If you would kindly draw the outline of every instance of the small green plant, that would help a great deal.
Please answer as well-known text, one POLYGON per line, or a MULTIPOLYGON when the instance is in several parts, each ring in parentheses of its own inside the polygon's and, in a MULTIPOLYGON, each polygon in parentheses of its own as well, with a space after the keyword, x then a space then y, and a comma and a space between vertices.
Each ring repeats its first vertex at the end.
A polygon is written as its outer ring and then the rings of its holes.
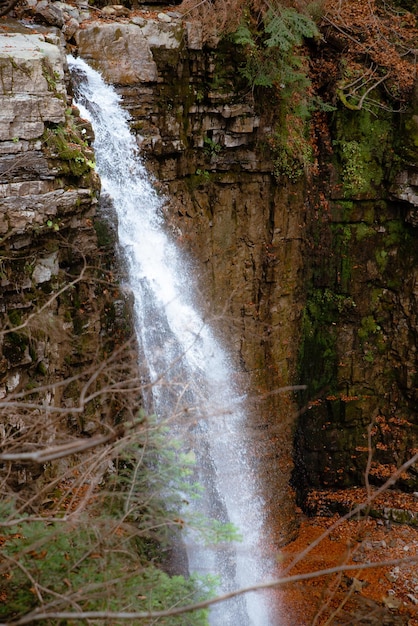
POLYGON ((190 189, 192 190, 205 185, 209 184, 211 180, 211 174, 208 170, 204 170, 197 168, 195 174, 190 176, 188 183, 190 189))
POLYGON ((57 97, 61 97, 61 94, 57 92, 57 84, 61 79, 60 74, 54 70, 50 62, 47 58, 44 58, 42 62, 42 72, 45 79, 47 83, 49 91, 54 92, 57 97))
POLYGON ((47 220, 47 226, 53 230, 57 232, 60 228, 58 222, 54 222, 51 220, 47 220))
POLYGON ((250 19, 240 25, 232 36, 234 43, 243 47, 245 56, 245 61, 240 70, 253 89, 258 86, 265 87, 280 86, 281 89, 291 88, 297 84, 307 84, 306 74, 301 70, 302 64, 301 53, 298 49, 305 38, 319 37, 319 32, 313 20, 308 16, 298 12, 294 9, 285 7, 279 5, 273 9, 269 9, 259 25, 253 25, 250 19))
POLYGON ((205 154, 209 157, 216 156, 222 150, 222 146, 211 138, 207 136, 205 137, 204 138, 204 150, 205 154))

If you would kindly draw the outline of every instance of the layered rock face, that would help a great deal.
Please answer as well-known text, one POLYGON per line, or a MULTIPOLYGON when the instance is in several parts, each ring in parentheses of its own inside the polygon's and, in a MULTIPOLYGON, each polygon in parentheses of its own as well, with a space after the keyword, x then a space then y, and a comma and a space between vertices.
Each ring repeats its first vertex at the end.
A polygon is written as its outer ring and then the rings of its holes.
MULTIPOLYGON (((22 325, 28 312, 45 304, 53 292, 52 284, 60 280, 63 285, 67 280, 61 267, 70 266, 69 256, 78 257, 79 264, 83 254, 91 255, 97 244, 91 220, 97 200, 91 192, 99 190, 99 183, 86 161, 94 156, 76 125, 81 122, 70 111, 64 76, 64 58, 61 48, 42 36, 24 33, 1 36, 1 103, 2 117, 0 122, 1 172, 2 301, 3 324, 10 329, 22 325)), ((10 371, 14 381, 21 374, 13 369, 32 362, 43 363, 47 371, 49 359, 48 350, 57 350, 43 339, 42 356, 38 349, 16 331, 5 334, 3 340, 3 375, 10 371)), ((57 334, 66 335, 62 319, 57 334)), ((43 315, 44 323, 51 313, 47 307, 43 315)), ((53 370, 59 370, 60 366, 54 358, 53 370)), ((5 391, 10 391, 11 387, 6 378, 5 391)))
MULTIPOLYGON (((6 405, 2 419, 2 444, 10 451, 17 444, 20 451, 28 445, 51 445, 81 433, 88 437, 100 430, 100 420, 108 414, 109 403, 98 403, 95 412, 72 411, 80 402, 81 389, 104 358, 106 341, 109 349, 115 342, 108 337, 115 332, 113 317, 115 287, 108 287, 108 296, 100 283, 111 285, 109 261, 101 258, 96 230, 99 224, 96 211, 100 182, 94 170, 94 154, 89 145, 91 130, 72 107, 67 88, 66 59, 58 40, 53 34, 42 36, 21 27, 21 32, 0 33, 0 150, 1 322, 0 395, 10 403, 17 398, 31 405, 21 410, 6 405)), ((44 466, 23 464, 15 467, 9 476, 13 488, 20 488, 42 473, 44 466)))
MULTIPOLYGON (((296 430, 296 465, 294 483, 300 490, 363 484, 369 449, 374 455, 369 479, 379 484, 416 451, 416 266, 416 151, 412 133, 417 110, 414 104, 404 119, 402 131, 396 114, 383 114, 377 119, 365 112, 340 111, 328 118, 317 140, 325 146, 320 154, 318 174, 312 173, 309 183, 275 180, 268 138, 278 121, 274 105, 258 107, 239 80, 237 52, 225 43, 203 48, 198 24, 184 24, 174 16, 151 20, 135 17, 129 24, 89 25, 77 33, 78 50, 110 80, 117 83, 149 167, 167 190, 171 201, 166 214, 180 243, 193 256, 205 290, 202 296, 240 361, 256 394, 262 393, 252 426, 260 429, 257 453, 269 476, 289 476, 288 462, 295 417, 294 398, 276 393, 285 385, 299 383, 308 386, 298 399, 303 412, 296 430), (136 42, 115 77, 116 60, 131 40, 136 42), (403 168, 400 172, 394 152, 401 156, 403 168), (139 78, 137 69, 139 58, 144 70, 139 78)), ((409 489, 417 487, 414 471, 404 473, 400 484, 409 489)), ((266 487, 272 501, 280 489, 277 482, 266 487)))

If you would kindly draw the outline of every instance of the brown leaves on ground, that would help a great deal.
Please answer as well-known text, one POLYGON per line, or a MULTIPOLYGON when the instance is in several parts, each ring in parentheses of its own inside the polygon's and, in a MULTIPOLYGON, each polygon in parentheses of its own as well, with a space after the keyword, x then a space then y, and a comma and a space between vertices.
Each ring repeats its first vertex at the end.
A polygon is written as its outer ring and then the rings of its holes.
POLYGON ((406 525, 386 524, 381 521, 368 518, 345 521, 339 525, 334 525, 340 518, 334 517, 303 518, 297 539, 282 550, 282 571, 291 563, 293 559, 324 533, 324 538, 295 566, 290 569, 289 574, 300 574, 344 564, 358 565, 358 570, 324 576, 290 585, 277 593, 285 614, 286 626, 315 626, 352 624, 418 626, 418 564, 413 558, 418 556, 418 529, 406 525), (401 565, 362 569, 362 564, 402 558, 401 565))

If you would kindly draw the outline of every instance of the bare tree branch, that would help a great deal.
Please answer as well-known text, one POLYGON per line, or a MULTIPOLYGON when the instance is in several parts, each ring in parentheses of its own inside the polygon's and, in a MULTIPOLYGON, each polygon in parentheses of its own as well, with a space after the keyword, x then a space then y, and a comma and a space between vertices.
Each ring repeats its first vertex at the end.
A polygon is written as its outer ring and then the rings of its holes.
POLYGON ((360 571, 388 566, 395 566, 410 562, 418 561, 418 556, 399 559, 395 559, 358 565, 342 565, 301 574, 279 578, 272 581, 257 584, 230 592, 213 598, 189 605, 160 611, 131 612, 91 611, 72 612, 68 611, 60 611, 48 612, 45 608, 37 609, 14 621, 2 622, 0 626, 21 626, 46 619, 65 620, 86 620, 90 619, 103 620, 134 620, 167 617, 179 615, 207 608, 213 605, 250 592, 271 589, 289 584, 308 580, 341 572, 347 572, 360 571))
POLYGON ((29 461, 43 464, 50 461, 66 457, 74 454, 78 454, 94 447, 97 447, 113 440, 122 433, 117 431, 108 435, 99 437, 94 437, 87 439, 76 439, 65 444, 49 447, 43 450, 39 450, 34 452, 6 453, 0 454, 0 461, 11 461, 18 462, 29 461))

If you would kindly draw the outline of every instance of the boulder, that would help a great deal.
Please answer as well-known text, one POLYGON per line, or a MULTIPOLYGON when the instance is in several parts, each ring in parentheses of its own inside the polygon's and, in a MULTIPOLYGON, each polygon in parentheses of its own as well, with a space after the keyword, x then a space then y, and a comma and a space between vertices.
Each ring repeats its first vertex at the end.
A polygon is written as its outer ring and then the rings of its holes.
POLYGON ((151 49, 158 48, 170 50, 180 48, 183 41, 183 27, 179 21, 174 21, 171 17, 164 13, 160 13, 157 20, 151 19, 144 20, 143 18, 139 18, 137 22, 135 18, 131 21, 141 27, 143 33, 146 38, 151 49))
POLYGON ((100 71, 107 82, 120 85, 134 85, 138 83, 153 82, 157 80, 157 66, 152 56, 149 43, 141 28, 134 24, 111 23, 107 24, 94 22, 83 27, 77 32, 76 37, 79 53, 91 66, 100 71))

